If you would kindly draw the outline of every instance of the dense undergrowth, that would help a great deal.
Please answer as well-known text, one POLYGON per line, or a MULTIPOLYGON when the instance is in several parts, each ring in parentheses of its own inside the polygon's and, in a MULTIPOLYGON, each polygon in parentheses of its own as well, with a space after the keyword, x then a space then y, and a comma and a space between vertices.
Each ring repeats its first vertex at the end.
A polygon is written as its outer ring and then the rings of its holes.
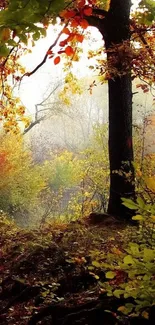
MULTIPOLYGON (((91 225, 86 221, 66 223, 53 222, 47 223, 38 230, 29 231, 18 228, 5 214, 1 212, 0 221, 1 236, 0 241, 0 266, 1 289, 0 293, 1 307, 1 314, 0 323, 9 325, 58 324, 90 324, 153 324, 155 297, 155 268, 154 264, 155 250, 153 229, 151 226, 151 242, 146 242, 144 234, 138 227, 112 221, 103 222, 99 225, 91 225)), ((150 237, 147 232, 147 239, 150 237)))

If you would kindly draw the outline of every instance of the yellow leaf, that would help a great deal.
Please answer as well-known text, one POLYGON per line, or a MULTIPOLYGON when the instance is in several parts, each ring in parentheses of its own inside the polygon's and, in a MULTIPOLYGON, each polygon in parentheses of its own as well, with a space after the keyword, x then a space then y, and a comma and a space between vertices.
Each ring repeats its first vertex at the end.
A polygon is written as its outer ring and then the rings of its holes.
POLYGON ((146 320, 147 318, 148 320, 149 316, 148 312, 144 311, 143 310, 142 315, 146 320))
POLYGON ((126 311, 126 307, 124 306, 120 306, 117 310, 123 313, 126 311))
POLYGON ((155 192, 155 176, 151 176, 153 177, 146 177, 145 180, 147 186, 151 191, 155 192))
POLYGON ((113 246, 112 251, 113 253, 117 255, 121 255, 122 253, 118 248, 114 247, 113 246))

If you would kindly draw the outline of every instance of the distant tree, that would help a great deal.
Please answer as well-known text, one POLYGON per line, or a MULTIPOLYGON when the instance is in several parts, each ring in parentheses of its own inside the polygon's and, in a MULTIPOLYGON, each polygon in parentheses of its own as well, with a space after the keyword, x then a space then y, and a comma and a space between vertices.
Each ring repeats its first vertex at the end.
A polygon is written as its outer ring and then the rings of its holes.
POLYGON ((46 187, 46 180, 42 171, 41 166, 34 165, 30 150, 24 148, 24 144, 22 136, 17 135, 8 134, 2 135, 1 133, 0 138, 0 209, 15 215, 16 217, 16 212, 20 211, 22 220, 22 212, 30 210, 36 204, 40 194, 46 187))
POLYGON ((42 99, 39 103, 35 104, 35 112, 32 117, 32 118, 29 123, 25 128, 23 133, 25 134, 30 131, 33 127, 37 125, 42 121, 49 119, 52 116, 59 113, 61 109, 60 100, 54 101, 51 100, 52 96, 55 96, 55 92, 61 87, 63 83, 59 81, 58 82, 58 83, 51 86, 49 91, 48 94, 45 94, 43 100, 42 99), (50 102, 49 100, 50 98, 50 102), (59 108, 60 106, 60 110, 59 108))

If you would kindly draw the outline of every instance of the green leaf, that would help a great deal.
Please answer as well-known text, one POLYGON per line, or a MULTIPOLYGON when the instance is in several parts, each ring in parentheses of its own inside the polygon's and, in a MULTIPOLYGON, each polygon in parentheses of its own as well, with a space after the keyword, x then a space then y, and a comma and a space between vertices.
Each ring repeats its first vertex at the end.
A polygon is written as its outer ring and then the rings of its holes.
POLYGON ((144 281, 149 281, 151 279, 151 275, 147 274, 145 274, 143 278, 144 281))
POLYGON ((115 277, 116 273, 112 271, 108 271, 108 273, 107 271, 105 275, 107 279, 113 279, 115 277))
POLYGON ((141 197, 138 197, 136 201, 138 202, 136 203, 140 206, 139 207, 143 209, 145 207, 145 203, 141 197))
POLYGON ((0 45, 0 56, 6 57, 9 53, 10 51, 10 49, 6 47, 8 46, 3 45, 0 45))
POLYGON ((141 215, 136 215, 132 217, 132 220, 143 221, 146 219, 141 215))
POLYGON ((124 290, 119 289, 121 290, 116 289, 115 291, 114 289, 113 295, 118 298, 120 298, 120 295, 124 294, 124 290))
POLYGON ((135 243, 131 243, 129 244, 130 246, 130 250, 132 253, 134 255, 139 257, 139 252, 140 254, 139 249, 139 245, 135 243))
POLYGON ((92 265, 98 268, 102 267, 101 266, 101 264, 97 261, 92 261, 92 265))
POLYGON ((135 264, 135 263, 131 255, 127 255, 126 257, 125 255, 123 262, 124 260, 124 264, 128 264, 126 265, 133 264, 131 265, 135 264))
POLYGON ((155 256, 155 250, 146 248, 144 248, 144 258, 143 258, 145 262, 149 262, 154 260, 155 256))
POLYGON ((122 204, 128 208, 133 210, 137 210, 138 209, 138 205, 132 200, 130 199, 122 198, 123 203, 122 204))
POLYGON ((127 303, 125 304, 126 310, 129 312, 127 313, 131 313, 133 309, 135 306, 135 305, 131 303, 127 303))

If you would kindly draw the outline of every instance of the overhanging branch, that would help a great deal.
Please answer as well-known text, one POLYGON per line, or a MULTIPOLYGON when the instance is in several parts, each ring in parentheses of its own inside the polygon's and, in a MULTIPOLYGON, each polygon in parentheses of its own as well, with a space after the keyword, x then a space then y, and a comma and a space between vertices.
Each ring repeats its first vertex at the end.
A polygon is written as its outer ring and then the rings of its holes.
MULTIPOLYGON (((30 77, 32 75, 44 65, 48 57, 48 52, 54 48, 57 44, 58 40, 59 40, 63 32, 64 27, 65 27, 70 23, 68 22, 67 22, 60 32, 55 40, 50 46, 47 51, 42 61, 30 72, 25 73, 21 78, 20 82, 21 84, 22 79, 26 76, 30 77)), ((90 25, 98 28, 99 29, 101 19, 102 21, 105 16, 106 16, 108 12, 104 10, 100 9, 93 9, 93 15, 88 17, 89 16, 85 17, 90 25)))
POLYGON ((62 29, 59 33, 57 37, 53 43, 51 44, 46 53, 42 61, 30 72, 25 73, 21 78, 20 83, 24 77, 27 76, 29 77, 30 76, 34 74, 40 67, 44 65, 48 57, 48 52, 54 48, 57 44, 57 43, 61 36, 63 32, 64 26, 65 28, 68 24, 68 22, 65 26, 64 25, 62 29))

